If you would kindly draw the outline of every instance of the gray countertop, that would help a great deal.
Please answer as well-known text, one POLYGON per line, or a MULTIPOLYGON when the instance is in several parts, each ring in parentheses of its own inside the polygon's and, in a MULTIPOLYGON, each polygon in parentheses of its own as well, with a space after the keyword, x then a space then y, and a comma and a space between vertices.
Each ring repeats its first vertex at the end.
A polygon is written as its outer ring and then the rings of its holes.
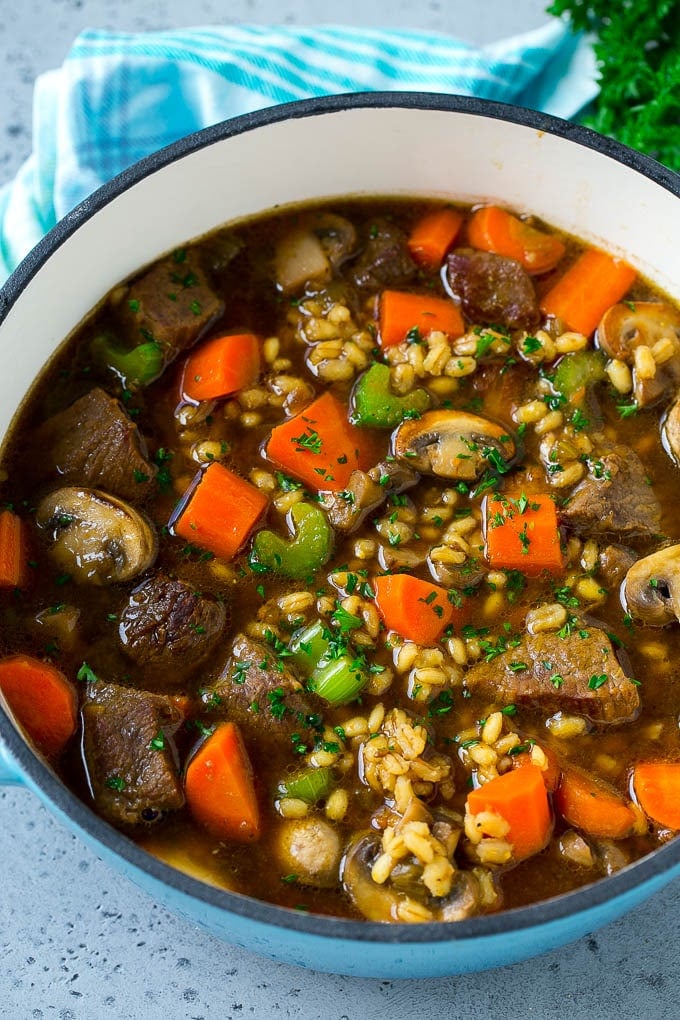
MULTIPOLYGON (((573 1019, 678 1017, 680 883, 675 883, 624 918, 570 946, 514 967, 438 980, 384 981, 321 975, 265 960, 220 942, 162 908, 111 869, 48 813, 32 794, 22 789, 0 788, 0 1017, 71 1020, 177 1018, 299 1017, 350 1020, 389 1016, 391 1020, 434 1017, 569 1018, 573 1019)), ((372 0, 345 0, 339 11, 325 0, 286 0, 279 4, 265 0, 142 0, 0 0, 0 51, 4 72, 0 110, 0 184, 11 177, 30 150, 31 93, 35 75, 60 63, 75 35, 86 26, 141 30, 211 23, 336 23, 428 28, 480 43, 543 24, 543 0, 479 0, 475 4, 458 0, 372 0)))

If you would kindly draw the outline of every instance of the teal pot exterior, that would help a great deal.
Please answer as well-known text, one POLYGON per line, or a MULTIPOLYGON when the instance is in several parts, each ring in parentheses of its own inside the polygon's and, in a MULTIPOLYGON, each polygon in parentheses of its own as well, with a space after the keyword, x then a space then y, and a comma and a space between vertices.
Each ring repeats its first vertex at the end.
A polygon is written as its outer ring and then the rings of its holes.
POLYGON ((38 761, 17 735, 10 753, 5 743, 0 754, 0 782, 20 782, 34 792, 62 824, 81 838, 110 867, 145 891, 154 901, 229 943, 278 961, 318 971, 361 977, 388 979, 439 977, 486 970, 516 963, 560 947, 598 929, 631 910, 680 874, 680 839, 608 879, 576 892, 518 910, 447 924, 389 925, 321 917, 280 908, 206 885, 160 862, 103 822, 70 794, 55 776, 38 761))
MULTIPOLYGON (((582 128, 530 111, 479 100, 423 94, 374 93, 303 101, 223 123, 173 145, 123 173, 71 213, 31 253, 0 292, 0 437, 5 433, 40 367, 81 319, 121 279, 168 250, 223 223, 282 204, 353 194, 449 196, 465 201, 501 200, 516 208, 531 210, 556 226, 633 258, 639 270, 680 301, 680 178, 653 161, 582 128), (322 174, 298 158, 313 138, 317 152, 335 152, 322 174), (135 223, 136 249, 129 244, 129 222, 135 223)), ((226 941, 277 960, 327 972, 390 979, 452 975, 510 964, 564 945, 618 918, 680 874, 680 840, 673 840, 645 858, 588 887, 532 906, 449 924, 387 925, 323 917, 287 910, 209 886, 160 862, 108 825, 73 795, 26 743, 8 713, 0 705, 0 783, 21 783, 33 791, 54 815, 114 868, 159 902, 226 941)))

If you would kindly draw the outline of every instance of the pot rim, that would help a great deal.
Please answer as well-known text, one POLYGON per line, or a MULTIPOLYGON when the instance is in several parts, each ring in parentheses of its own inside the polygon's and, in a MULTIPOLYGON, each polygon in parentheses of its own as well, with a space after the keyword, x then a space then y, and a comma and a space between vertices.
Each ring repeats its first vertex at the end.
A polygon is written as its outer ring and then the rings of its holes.
MULTIPOLYGON (((522 907, 451 923, 389 924, 311 914, 282 907, 203 883, 153 856, 100 818, 63 784, 54 772, 34 753, 6 715, 0 709, 0 737, 32 787, 41 790, 50 805, 96 843, 160 883, 190 898, 256 923, 324 938, 390 944, 421 944, 478 940, 543 926, 591 910, 655 881, 680 863, 680 839, 673 840, 616 873, 568 893, 522 907)), ((440 111, 504 121, 560 137, 623 164, 680 198, 680 176, 655 160, 580 125, 524 107, 465 96, 420 92, 364 92, 317 97, 270 107, 215 124, 183 138, 137 162, 97 189, 49 231, 14 271, 0 291, 0 326, 26 286, 55 252, 78 229, 113 199, 156 171, 192 153, 226 139, 282 121, 344 112, 355 109, 398 109, 440 111)))

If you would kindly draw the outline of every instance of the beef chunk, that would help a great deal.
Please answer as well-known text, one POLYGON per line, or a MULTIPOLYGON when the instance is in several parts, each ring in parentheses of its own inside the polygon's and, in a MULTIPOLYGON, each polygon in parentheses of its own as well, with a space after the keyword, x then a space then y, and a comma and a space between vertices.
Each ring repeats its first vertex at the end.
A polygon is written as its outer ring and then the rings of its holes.
POLYGON ((183 259, 171 258, 157 264, 144 275, 130 285, 119 307, 118 313, 126 331, 135 343, 154 341, 163 346, 166 363, 171 362, 183 351, 192 346, 224 313, 224 303, 216 294, 203 271, 189 255, 183 259))
POLYGON ((179 684, 206 659, 221 637, 226 623, 226 613, 224 605, 213 598, 196 592, 192 586, 158 572, 134 589, 120 617, 119 637, 125 653, 139 666, 145 683, 169 685, 179 684))
POLYGON ((607 586, 612 588, 621 584, 631 566, 637 561, 638 557, 634 551, 624 546, 616 544, 612 544, 605 547, 599 555, 599 567, 604 581, 607 586))
POLYGON ((450 253, 447 258, 447 278, 452 294, 459 299, 467 317, 476 323, 497 324, 512 328, 530 328, 538 323, 540 314, 533 282, 518 261, 513 259, 486 252, 460 248, 450 253))
POLYGON ((624 445, 617 445, 601 455, 596 462, 596 473, 591 472, 575 489, 560 512, 561 521, 577 532, 592 535, 603 535, 614 533, 624 536, 651 536, 659 533, 661 525, 661 506, 652 488, 648 483, 644 466, 634 451, 624 445))
POLYGON ((531 706, 550 714, 560 710, 584 716, 599 726, 627 723, 636 719, 640 705, 637 687, 622 669, 609 636, 600 629, 590 627, 563 637, 553 632, 525 636, 517 647, 508 650, 490 661, 478 662, 466 672, 465 683, 469 690, 500 704, 512 703, 531 706))
POLYGON ((100 388, 94 388, 67 408, 48 419, 37 431, 35 438, 36 460, 43 474, 58 473, 63 484, 73 484, 102 489, 109 493, 133 502, 143 500, 153 483, 157 469, 147 458, 146 444, 138 429, 119 402, 100 388))
POLYGON ((353 268, 352 276, 357 286, 361 288, 376 290, 404 285, 416 275, 417 267, 408 250, 406 235, 400 228, 385 219, 376 219, 372 223, 367 236, 363 240, 363 249, 353 268))
POLYGON ((304 691, 302 685, 271 648, 240 633, 234 640, 230 659, 222 675, 208 695, 211 705, 219 704, 229 719, 239 722, 249 739, 257 739, 257 735, 278 734, 288 741, 294 732, 303 733, 313 722, 310 718, 318 709, 313 703, 313 698, 304 691))
POLYGON ((170 698, 109 683, 97 682, 89 684, 82 712, 84 757, 90 786, 98 811, 113 823, 132 825, 156 820, 164 812, 181 808, 184 802, 184 794, 173 755, 172 738, 183 718, 170 698))

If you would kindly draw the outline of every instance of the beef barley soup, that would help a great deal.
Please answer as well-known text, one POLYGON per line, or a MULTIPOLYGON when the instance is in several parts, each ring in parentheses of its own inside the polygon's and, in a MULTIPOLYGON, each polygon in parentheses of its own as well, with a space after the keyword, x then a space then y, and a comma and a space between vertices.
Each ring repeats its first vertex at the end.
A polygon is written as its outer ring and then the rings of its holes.
POLYGON ((680 474, 680 311, 624 261, 505 209, 375 199, 288 210, 222 229, 161 259, 112 291, 62 347, 34 386, 5 445, 0 478, 0 690, 29 740, 88 805, 152 853, 207 882, 295 909, 388 922, 450 921, 530 903, 595 881, 648 853, 680 830, 679 645, 680 533, 676 495, 680 474))

